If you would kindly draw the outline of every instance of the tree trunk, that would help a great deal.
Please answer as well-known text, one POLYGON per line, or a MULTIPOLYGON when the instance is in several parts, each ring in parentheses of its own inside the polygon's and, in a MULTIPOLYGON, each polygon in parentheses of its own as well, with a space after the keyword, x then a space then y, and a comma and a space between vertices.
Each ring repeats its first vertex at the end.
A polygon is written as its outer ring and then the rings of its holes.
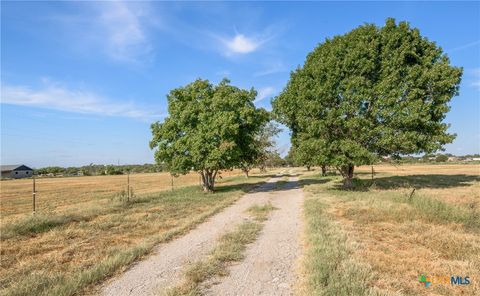
POLYGON ((311 170, 311 166, 307 165, 306 167, 308 172, 309 171, 311 170))
POLYGON ((242 169, 242 170, 245 174, 246 178, 249 178, 249 169, 245 168, 242 169))
POLYGON ((327 173, 327 166, 325 165, 321 165, 322 174, 324 177, 327 173))
POLYGON ((341 166, 341 173, 344 178, 343 182, 344 184, 344 188, 351 188, 353 187, 352 178, 353 180, 354 166, 352 165, 341 166))
POLYGON ((259 167, 261 172, 264 173, 267 171, 266 168, 266 166, 264 165, 262 165, 259 167))
POLYGON ((215 178, 218 171, 214 170, 203 170, 202 172, 201 170, 202 183, 202 187, 204 192, 214 192, 215 178))

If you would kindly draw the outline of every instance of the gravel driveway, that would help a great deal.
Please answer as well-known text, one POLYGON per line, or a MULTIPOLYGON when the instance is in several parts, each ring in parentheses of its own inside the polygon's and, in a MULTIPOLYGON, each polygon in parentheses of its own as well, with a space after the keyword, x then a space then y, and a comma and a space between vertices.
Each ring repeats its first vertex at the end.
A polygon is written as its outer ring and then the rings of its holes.
MULTIPOLYGON (((277 194, 285 196, 290 195, 286 192, 282 193, 274 190, 279 177, 274 177, 264 184, 260 186, 253 192, 246 194, 231 206, 220 213, 215 215, 199 226, 185 235, 170 242, 160 245, 144 260, 137 263, 124 273, 104 284, 101 290, 101 294, 114 296, 127 295, 159 295, 167 288, 180 282, 183 268, 186 264, 196 261, 210 252, 213 248, 217 240, 221 235, 230 230, 247 218, 246 210, 254 204, 262 204, 271 199, 276 206, 283 208, 274 198, 277 194)), ((264 240, 276 233, 280 234, 284 232, 293 233, 289 225, 280 224, 278 228, 270 224, 266 226, 265 233, 272 231, 264 240)), ((269 259, 277 247, 273 247, 265 254, 269 259)), ((283 274, 279 284, 291 280, 290 275, 287 279, 283 274)), ((292 203, 287 197, 279 198, 287 203, 292 203)), ((276 267, 282 268, 287 263, 283 262, 276 267)), ((274 213, 275 217, 284 210, 274 213)), ((296 217, 296 210, 292 214, 296 217)), ((297 255, 292 253, 292 258, 297 255)), ((285 244, 285 248, 291 248, 285 244)), ((279 243, 276 239, 274 244, 279 243)), ((283 255, 281 260, 285 259, 283 255)))
POLYGON ((266 221, 262 233, 255 243, 249 246, 244 260, 230 268, 230 275, 224 278, 217 279, 220 283, 212 286, 206 295, 294 295, 293 288, 297 280, 295 269, 297 260, 301 255, 300 235, 303 229, 302 216, 303 192, 298 186, 298 178, 290 178, 289 182, 283 185, 283 190, 272 192, 269 199, 277 210, 273 211, 268 221, 266 221))

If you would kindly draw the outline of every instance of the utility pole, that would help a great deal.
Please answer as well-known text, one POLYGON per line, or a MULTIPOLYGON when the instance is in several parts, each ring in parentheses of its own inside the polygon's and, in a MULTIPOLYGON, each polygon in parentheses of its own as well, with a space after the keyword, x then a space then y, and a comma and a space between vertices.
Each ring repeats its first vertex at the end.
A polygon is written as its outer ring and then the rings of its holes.
POLYGON ((36 210, 36 196, 35 179, 35 175, 33 171, 32 177, 33 183, 32 198, 33 214, 35 214, 36 210))

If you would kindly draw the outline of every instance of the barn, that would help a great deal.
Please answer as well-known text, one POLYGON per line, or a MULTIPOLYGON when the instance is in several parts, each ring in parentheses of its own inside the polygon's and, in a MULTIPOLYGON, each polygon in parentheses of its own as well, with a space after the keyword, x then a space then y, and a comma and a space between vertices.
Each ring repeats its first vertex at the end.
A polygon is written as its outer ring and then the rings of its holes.
POLYGON ((1 165, 1 177, 2 179, 13 178, 15 179, 20 178, 27 178, 32 176, 33 174, 33 169, 24 165, 1 165))

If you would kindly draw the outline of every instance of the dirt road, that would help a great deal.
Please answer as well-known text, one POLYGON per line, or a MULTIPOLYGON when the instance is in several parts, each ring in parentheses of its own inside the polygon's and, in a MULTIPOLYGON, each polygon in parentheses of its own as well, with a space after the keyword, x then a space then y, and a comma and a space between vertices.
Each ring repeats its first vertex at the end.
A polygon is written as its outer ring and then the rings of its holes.
POLYGON ((295 265, 301 254, 301 248, 299 236, 303 228, 301 213, 303 198, 302 190, 298 186, 297 178, 290 178, 290 181, 277 191, 272 194, 269 199, 277 210, 273 211, 260 236, 247 250, 245 259, 232 267, 228 277, 219 279, 220 283, 212 286, 206 295, 294 295, 293 288, 296 282, 295 265))
POLYGON ((292 283, 296 280, 293 269, 295 260, 300 255, 300 247, 297 239, 301 229, 301 213, 302 194, 301 189, 296 188, 297 182, 293 180, 284 184, 277 186, 278 177, 274 177, 251 193, 246 194, 231 206, 183 236, 168 243, 158 246, 151 256, 136 264, 122 275, 105 284, 102 290, 102 295, 160 295, 168 288, 174 286, 181 281, 183 268, 188 264, 204 257, 214 246, 218 237, 227 232, 246 219, 247 215, 246 210, 253 205, 260 204, 270 201, 279 209, 273 212, 258 240, 249 247, 244 261, 232 267, 230 276, 219 279, 220 284, 212 286, 206 293, 212 295, 290 295, 292 283))

